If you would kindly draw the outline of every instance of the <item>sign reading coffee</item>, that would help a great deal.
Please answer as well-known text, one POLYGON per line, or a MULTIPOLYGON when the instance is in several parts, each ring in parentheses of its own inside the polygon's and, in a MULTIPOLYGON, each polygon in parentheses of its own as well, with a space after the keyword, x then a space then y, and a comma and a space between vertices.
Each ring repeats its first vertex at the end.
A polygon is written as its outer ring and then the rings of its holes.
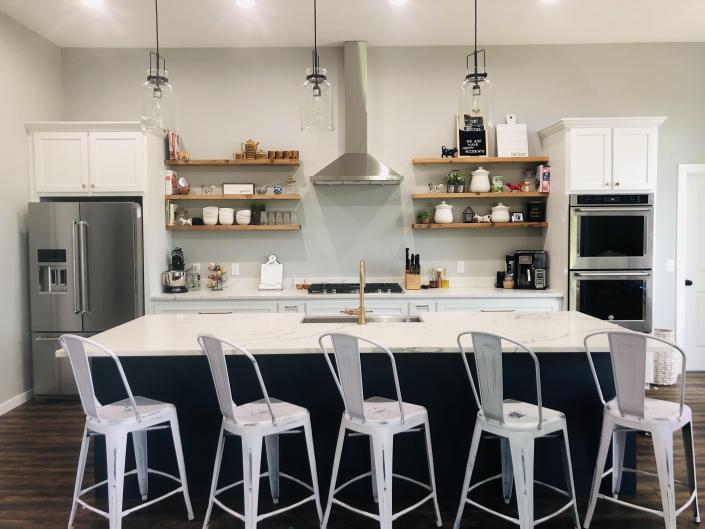
POLYGON ((484 120, 482 116, 474 115, 473 116, 465 114, 462 118, 458 117, 457 122, 458 135, 457 138, 457 144, 459 152, 459 156, 487 156, 487 132, 484 126, 484 120))

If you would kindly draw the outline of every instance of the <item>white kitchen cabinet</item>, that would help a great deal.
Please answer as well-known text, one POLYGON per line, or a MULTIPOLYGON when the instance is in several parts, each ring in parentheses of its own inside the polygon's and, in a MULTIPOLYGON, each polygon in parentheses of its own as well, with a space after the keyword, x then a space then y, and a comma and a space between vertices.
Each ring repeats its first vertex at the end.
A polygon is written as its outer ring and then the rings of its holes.
POLYGON ((602 191, 611 189, 612 145, 612 128, 589 128, 587 129, 574 129, 570 131, 570 186, 573 191, 602 191))
POLYGON ((88 136, 88 148, 90 187, 91 191, 100 192, 138 192, 143 189, 145 144, 143 134, 138 132, 116 132, 91 132, 88 136))
POLYGON ((138 123, 80 123, 61 122, 57 123, 31 123, 26 125, 30 140, 31 158, 33 169, 33 192, 36 196, 61 194, 78 196, 96 194, 140 194, 146 191, 146 167, 147 135, 140 130, 138 123))
POLYGON ((528 311, 551 312, 560 310, 560 300, 557 298, 526 297, 528 298, 496 299, 498 298, 471 298, 447 300, 439 300, 437 303, 437 312, 466 311, 491 312, 524 312, 528 311))
POLYGON ((89 180, 88 145, 88 134, 84 132, 36 132, 32 138, 34 174, 34 188, 36 193, 83 193, 88 190, 89 180))
MULTIPOLYGON (((345 309, 349 308, 353 309, 358 307, 359 303, 357 298, 352 300, 310 301, 306 301, 306 311, 307 315, 316 316, 339 316, 343 315, 345 309)), ((396 301, 374 300, 365 299, 365 304, 368 316, 383 315, 408 316, 408 302, 405 300, 396 301)))
POLYGON ((665 118, 578 118, 562 120, 538 133, 544 139, 558 132, 566 131, 566 140, 567 174, 554 173, 554 178, 567 178, 567 193, 651 192, 656 190, 658 147, 658 128, 665 118))

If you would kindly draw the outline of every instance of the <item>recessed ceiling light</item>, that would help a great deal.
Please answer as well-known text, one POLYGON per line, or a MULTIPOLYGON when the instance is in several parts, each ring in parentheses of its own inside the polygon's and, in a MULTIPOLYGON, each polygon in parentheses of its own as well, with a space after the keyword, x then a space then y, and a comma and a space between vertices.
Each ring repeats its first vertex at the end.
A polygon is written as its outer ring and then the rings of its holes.
POLYGON ((395 6, 402 6, 406 4, 408 0, 390 0, 390 3, 395 6))
POLYGON ((559 0, 541 0, 542 3, 547 4, 555 4, 559 2, 559 0))
POLYGON ((242 8, 250 8, 254 6, 255 2, 255 0, 236 0, 237 5, 242 8))
POLYGON ((91 8, 95 9, 103 7, 103 0, 82 0, 82 3, 84 7, 91 8))

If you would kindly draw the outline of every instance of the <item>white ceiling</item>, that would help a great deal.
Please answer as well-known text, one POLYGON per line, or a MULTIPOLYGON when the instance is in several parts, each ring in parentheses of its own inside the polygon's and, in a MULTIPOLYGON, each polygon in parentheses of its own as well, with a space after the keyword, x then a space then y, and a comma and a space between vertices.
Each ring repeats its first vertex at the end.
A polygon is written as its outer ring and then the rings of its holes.
MULTIPOLYGON (((627 42, 705 42, 705 0, 480 0, 480 45, 627 42)), ((160 0, 161 46, 171 47, 309 46, 311 41, 312 0, 254 0, 254 7, 244 10, 233 0, 160 0)), ((404 6, 394 6, 387 0, 319 0, 319 42, 323 45, 337 45, 346 40, 367 40, 372 45, 467 45, 471 43, 472 0, 408 0, 404 6)), ((150 47, 154 43, 153 0, 0 0, 0 10, 62 47, 150 47), (102 3, 102 7, 84 7, 89 2, 102 3)))

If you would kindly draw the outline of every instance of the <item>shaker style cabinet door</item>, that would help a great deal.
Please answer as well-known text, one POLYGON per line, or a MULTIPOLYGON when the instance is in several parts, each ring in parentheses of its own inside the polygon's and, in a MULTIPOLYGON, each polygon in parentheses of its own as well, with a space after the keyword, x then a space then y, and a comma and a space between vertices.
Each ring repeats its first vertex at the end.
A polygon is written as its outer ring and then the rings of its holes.
POLYGON ((39 193, 83 193, 88 191, 89 178, 88 147, 88 134, 84 132, 36 132, 33 137, 34 192, 39 193))
POLYGON ((613 128, 613 190, 618 191, 651 191, 655 188, 657 168, 656 169, 657 135, 656 129, 647 128, 613 128))
POLYGON ((144 187, 144 141, 143 134, 136 132, 91 132, 88 137, 90 168, 90 192, 141 192, 144 187))
POLYGON ((606 191, 612 190, 612 128, 577 128, 570 131, 570 177, 569 192, 606 191))

